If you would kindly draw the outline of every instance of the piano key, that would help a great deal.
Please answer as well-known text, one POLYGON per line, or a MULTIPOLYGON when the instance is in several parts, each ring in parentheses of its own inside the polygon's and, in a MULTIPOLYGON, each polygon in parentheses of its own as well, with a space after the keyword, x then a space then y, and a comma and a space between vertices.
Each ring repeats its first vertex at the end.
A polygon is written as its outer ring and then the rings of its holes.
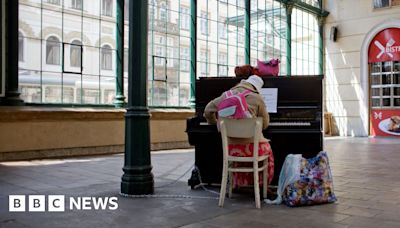
POLYGON ((270 121, 269 126, 311 126, 311 123, 309 122, 271 122, 270 121))

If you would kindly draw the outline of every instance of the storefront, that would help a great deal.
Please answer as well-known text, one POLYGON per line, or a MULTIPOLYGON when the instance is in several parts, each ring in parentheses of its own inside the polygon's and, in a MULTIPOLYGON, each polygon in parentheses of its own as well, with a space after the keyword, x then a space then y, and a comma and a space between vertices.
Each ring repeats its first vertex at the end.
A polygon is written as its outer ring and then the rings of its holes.
POLYGON ((369 106, 370 114, 370 135, 375 136, 400 136, 400 28, 386 28, 381 31, 374 37, 370 43, 368 53, 369 72, 370 98, 369 106))

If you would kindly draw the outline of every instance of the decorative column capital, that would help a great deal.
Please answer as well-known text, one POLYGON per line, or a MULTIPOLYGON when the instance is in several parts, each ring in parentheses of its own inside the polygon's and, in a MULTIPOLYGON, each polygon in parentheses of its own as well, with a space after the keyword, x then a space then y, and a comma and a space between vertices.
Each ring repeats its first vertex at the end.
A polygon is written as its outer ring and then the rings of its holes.
POLYGON ((294 3, 292 2, 288 2, 286 5, 286 13, 287 15, 291 15, 294 7, 294 3))
POLYGON ((323 26, 325 22, 326 17, 324 16, 317 16, 318 27, 319 26, 323 26))

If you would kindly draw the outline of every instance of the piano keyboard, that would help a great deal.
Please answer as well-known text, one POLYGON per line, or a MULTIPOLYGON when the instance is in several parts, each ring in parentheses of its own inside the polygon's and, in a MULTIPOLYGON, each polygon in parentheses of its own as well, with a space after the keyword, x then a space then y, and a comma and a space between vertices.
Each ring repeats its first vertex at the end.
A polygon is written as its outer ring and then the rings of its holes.
POLYGON ((311 123, 309 122, 271 122, 270 121, 269 126, 311 126, 311 123))
MULTIPOLYGON (((311 126, 311 123, 309 122, 271 122, 270 121, 269 126, 311 126)), ((209 123, 205 122, 200 122, 199 126, 200 125, 210 125, 209 123)))

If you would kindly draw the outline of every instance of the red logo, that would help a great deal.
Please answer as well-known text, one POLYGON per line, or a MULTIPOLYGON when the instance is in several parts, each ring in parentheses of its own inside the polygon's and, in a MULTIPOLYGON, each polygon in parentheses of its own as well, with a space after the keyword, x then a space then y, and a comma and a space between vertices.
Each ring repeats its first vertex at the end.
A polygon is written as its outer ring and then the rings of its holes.
POLYGON ((369 51, 369 62, 377 62, 392 61, 396 61, 400 60, 400 46, 394 44, 400 44, 400 28, 389 28, 384 30, 383 30, 376 35, 370 44, 369 51))

